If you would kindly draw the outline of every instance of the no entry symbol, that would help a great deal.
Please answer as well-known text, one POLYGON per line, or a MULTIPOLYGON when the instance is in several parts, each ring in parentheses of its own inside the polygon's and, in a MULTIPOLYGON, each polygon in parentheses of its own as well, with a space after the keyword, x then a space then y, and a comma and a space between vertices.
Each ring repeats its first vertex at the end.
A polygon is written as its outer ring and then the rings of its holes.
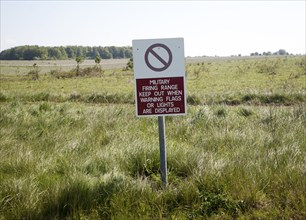
POLYGON ((165 45, 160 43, 157 43, 152 45, 146 50, 145 55, 145 62, 146 64, 151 70, 159 72, 162 71, 166 70, 170 65, 172 61, 172 54, 170 49, 165 45), (149 55, 150 55, 157 59, 160 64, 161 65, 155 65, 157 64, 149 60, 149 55), (161 54, 165 54, 165 51, 167 55, 166 57, 161 55, 161 54))

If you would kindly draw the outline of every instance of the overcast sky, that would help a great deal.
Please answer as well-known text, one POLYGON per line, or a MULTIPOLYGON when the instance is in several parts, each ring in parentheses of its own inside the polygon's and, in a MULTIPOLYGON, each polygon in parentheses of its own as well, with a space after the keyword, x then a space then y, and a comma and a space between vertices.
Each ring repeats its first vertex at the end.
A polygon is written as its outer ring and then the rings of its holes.
POLYGON ((58 46, 76 45, 89 46, 132 46, 132 39, 143 39, 160 38, 183 37, 185 42, 185 56, 192 56, 213 55, 224 56, 241 54, 248 55, 253 52, 269 51, 274 52, 280 49, 284 49, 290 53, 305 54, 305 14, 306 8, 305 1, 189 1, 75 1, 23 1, 1 0, 1 51, 13 47, 23 45, 58 46))

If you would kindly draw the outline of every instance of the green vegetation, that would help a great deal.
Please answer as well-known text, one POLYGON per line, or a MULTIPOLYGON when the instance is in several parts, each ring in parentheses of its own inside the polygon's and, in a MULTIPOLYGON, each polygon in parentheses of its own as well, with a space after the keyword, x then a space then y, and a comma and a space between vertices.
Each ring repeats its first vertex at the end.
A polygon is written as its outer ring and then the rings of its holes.
POLYGON ((35 46, 31 46, 27 45, 28 46, 20 46, 5 50, 0 53, 0 60, 52 60, 56 59, 59 60, 74 59, 78 57, 84 57, 90 59, 95 59, 96 56, 100 56, 103 59, 110 59, 115 58, 113 59, 132 58, 132 47, 117 47, 113 46, 107 47, 96 46, 92 47, 87 46, 87 47, 82 46, 50 47, 35 46))
MULTIPOLYGON (((75 70, 68 70, 74 75, 70 77, 55 77, 49 67, 31 64, 17 74, 1 71, 0 110, 0 219, 234 219, 304 219, 306 215, 306 191, 305 154, 306 150, 305 57, 273 57, 269 58, 188 61, 186 65, 187 77, 188 112, 186 116, 166 117, 166 127, 169 181, 168 187, 163 189, 160 177, 157 118, 136 118, 133 94, 134 83, 132 71, 121 68, 104 70, 103 74, 95 75, 95 65, 88 67, 80 65, 80 73, 90 67, 89 74, 76 76, 75 70), (29 71, 37 68, 39 77, 34 81, 29 71)), ((57 76, 66 75, 67 71, 57 70, 57 76)))
MULTIPOLYGON (((263 52, 262 54, 257 52, 249 54, 251 55, 249 56, 259 56, 263 55, 264 56, 279 55, 289 55, 289 54, 287 51, 283 49, 279 49, 279 50, 275 52, 272 54, 273 53, 269 51, 267 52, 263 52)), ((294 55, 292 54, 290 54, 290 55, 294 55)))

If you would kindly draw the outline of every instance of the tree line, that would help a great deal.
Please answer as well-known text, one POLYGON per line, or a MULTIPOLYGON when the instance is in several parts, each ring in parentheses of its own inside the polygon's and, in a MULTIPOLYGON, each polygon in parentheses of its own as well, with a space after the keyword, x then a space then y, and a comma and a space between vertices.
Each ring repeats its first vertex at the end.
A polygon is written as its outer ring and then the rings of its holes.
POLYGON ((0 60, 57 60, 74 59, 78 57, 81 57, 85 59, 94 59, 98 56, 104 59, 111 59, 132 58, 132 47, 126 46, 128 47, 124 47, 108 46, 109 47, 95 46, 92 47, 88 46, 66 46, 52 47, 36 46, 38 45, 32 46, 27 45, 25 46, 20 46, 12 48, 5 50, 0 53, 0 60))
POLYGON ((260 53, 256 52, 250 54, 250 56, 259 56, 263 55, 264 56, 279 55, 292 55, 294 54, 289 54, 286 50, 282 49, 279 49, 279 50, 273 53, 269 51, 267 52, 260 53))

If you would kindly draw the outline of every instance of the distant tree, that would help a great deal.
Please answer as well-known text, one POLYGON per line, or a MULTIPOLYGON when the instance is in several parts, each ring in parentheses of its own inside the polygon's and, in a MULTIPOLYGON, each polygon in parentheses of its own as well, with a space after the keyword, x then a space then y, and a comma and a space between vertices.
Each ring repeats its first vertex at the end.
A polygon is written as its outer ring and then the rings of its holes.
POLYGON ((101 58, 104 59, 109 59, 113 58, 112 53, 109 53, 111 52, 107 49, 109 48, 103 48, 103 49, 100 54, 101 58))
POLYGON ((61 48, 55 47, 50 47, 48 50, 48 55, 49 59, 62 59, 62 53, 60 49, 61 48))
POLYGON ((83 57, 84 56, 82 47, 77 47, 76 55, 77 59, 79 57, 83 57))
POLYGON ((267 52, 263 52, 264 57, 265 56, 269 56, 273 54, 269 51, 267 52))
POLYGON ((80 72, 80 64, 84 61, 83 57, 79 56, 77 57, 75 58, 77 59, 75 59, 77 63, 76 74, 78 76, 80 72))
POLYGON ((277 53, 279 55, 286 55, 287 54, 286 50, 282 49, 279 49, 277 53))
POLYGON ((72 59, 70 58, 75 58, 75 51, 73 47, 67 46, 65 50, 66 50, 66 53, 68 57, 68 58, 72 59))
POLYGON ((100 54, 98 50, 98 47, 93 47, 93 57, 99 56, 100 58, 100 54))
POLYGON ((98 55, 96 55, 95 60, 96 65, 101 73, 102 70, 101 65, 100 66, 101 61, 101 57, 98 55))
POLYGON ((59 60, 68 59, 74 59, 79 56, 85 58, 94 59, 98 54, 102 59, 121 58, 132 58, 132 47, 117 47, 113 46, 109 47, 92 47, 86 46, 88 47, 78 46, 72 46, 62 47, 64 46, 56 47, 49 47, 31 46, 27 45, 25 46, 20 46, 5 50, 0 53, 0 60, 19 60, 50 59, 55 59, 59 60))
POLYGON ((26 48, 23 53, 23 57, 21 57, 25 60, 32 60, 39 59, 43 58, 46 51, 44 51, 44 49, 37 46, 26 46, 26 48))
POLYGON ((65 49, 66 48, 62 46, 58 49, 60 50, 60 58, 58 59, 64 60, 68 59, 68 57, 67 53, 65 49))
POLYGON ((120 56, 118 48, 114 46, 112 46, 108 48, 108 51, 112 54, 112 58, 116 59, 119 58, 120 58, 120 56))
POLYGON ((126 66, 125 70, 132 70, 133 68, 133 58, 130 58, 126 66))
POLYGON ((127 48, 124 53, 124 57, 127 58, 131 58, 132 56, 132 50, 129 48, 127 48))

